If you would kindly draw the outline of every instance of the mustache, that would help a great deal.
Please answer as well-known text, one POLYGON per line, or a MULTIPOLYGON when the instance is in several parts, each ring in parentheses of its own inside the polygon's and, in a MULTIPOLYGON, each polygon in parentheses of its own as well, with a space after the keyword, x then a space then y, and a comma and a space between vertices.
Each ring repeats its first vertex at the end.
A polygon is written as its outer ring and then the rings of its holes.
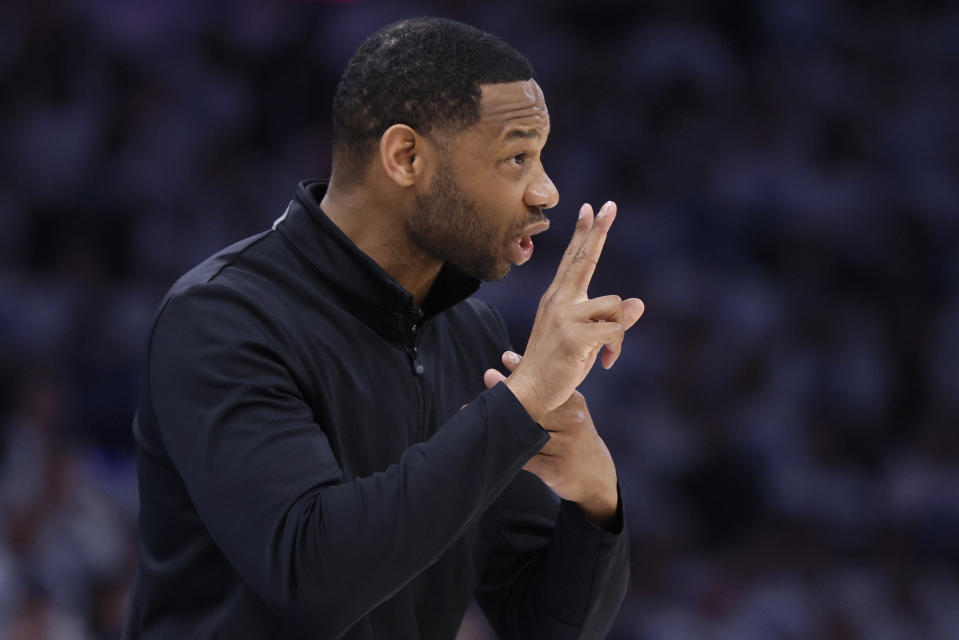
POLYGON ((532 216, 516 227, 519 230, 547 221, 547 217, 542 210, 536 210, 532 215, 532 216))

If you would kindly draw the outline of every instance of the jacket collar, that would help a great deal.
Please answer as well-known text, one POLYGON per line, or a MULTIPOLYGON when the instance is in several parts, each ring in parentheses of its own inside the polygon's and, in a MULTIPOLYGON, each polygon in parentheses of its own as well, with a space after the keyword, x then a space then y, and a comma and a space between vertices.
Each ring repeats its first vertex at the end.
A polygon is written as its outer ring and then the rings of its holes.
POLYGON ((312 265, 335 293, 343 305, 373 329, 388 337, 406 337, 411 335, 411 326, 442 312, 470 296, 478 289, 480 282, 449 264, 444 264, 421 308, 415 304, 411 293, 407 291, 371 258, 363 252, 329 219, 319 206, 327 187, 327 181, 313 180, 299 183, 295 196, 284 214, 274 225, 312 265))

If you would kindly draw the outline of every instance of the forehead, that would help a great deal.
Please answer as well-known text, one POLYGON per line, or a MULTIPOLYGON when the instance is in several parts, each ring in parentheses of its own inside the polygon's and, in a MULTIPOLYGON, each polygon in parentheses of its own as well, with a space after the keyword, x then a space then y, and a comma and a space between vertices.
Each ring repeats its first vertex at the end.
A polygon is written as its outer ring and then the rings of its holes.
POLYGON ((536 130, 545 137, 550 125, 549 116, 542 90, 533 79, 518 82, 481 85, 480 118, 478 125, 498 140, 504 140, 509 133, 517 130, 528 133, 536 130))

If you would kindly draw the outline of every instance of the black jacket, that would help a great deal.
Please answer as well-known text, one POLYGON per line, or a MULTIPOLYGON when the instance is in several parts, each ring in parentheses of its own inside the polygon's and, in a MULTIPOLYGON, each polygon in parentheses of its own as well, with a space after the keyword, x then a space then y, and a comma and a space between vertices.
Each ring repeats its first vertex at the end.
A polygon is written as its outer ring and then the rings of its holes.
POLYGON ((138 446, 140 505, 139 571, 128 619, 126 638, 453 638, 471 598, 475 597, 503 638, 601 638, 623 602, 628 580, 628 546, 620 511, 615 533, 598 529, 573 503, 561 503, 536 477, 520 469, 549 439, 503 384, 485 391, 482 372, 498 362, 509 341, 499 316, 483 302, 466 299, 479 284, 447 265, 419 310, 410 295, 346 237, 319 209, 324 183, 302 183, 284 216, 268 231, 227 248, 184 275, 167 294, 150 335, 141 403, 133 426, 138 446))

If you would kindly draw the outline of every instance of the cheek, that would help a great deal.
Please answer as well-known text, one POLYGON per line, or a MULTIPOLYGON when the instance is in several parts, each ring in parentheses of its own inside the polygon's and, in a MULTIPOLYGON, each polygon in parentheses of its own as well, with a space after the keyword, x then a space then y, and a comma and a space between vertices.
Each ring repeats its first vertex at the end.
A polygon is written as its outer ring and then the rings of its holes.
POLYGON ((509 172, 505 170, 488 171, 482 178, 473 183, 477 188, 464 189, 464 195, 470 199, 475 207, 482 215, 482 224, 494 242, 509 238, 517 228, 518 220, 524 220, 525 208, 524 199, 526 183, 516 179, 516 175, 504 175, 509 172))

